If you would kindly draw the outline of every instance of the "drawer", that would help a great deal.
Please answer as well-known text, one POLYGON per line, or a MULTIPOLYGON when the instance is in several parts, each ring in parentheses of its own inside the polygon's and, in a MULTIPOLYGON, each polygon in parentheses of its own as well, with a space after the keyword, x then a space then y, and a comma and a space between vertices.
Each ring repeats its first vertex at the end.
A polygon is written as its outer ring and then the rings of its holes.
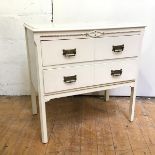
POLYGON ((135 80, 137 76, 137 58, 129 58, 131 59, 116 60, 112 60, 101 62, 95 63, 95 84, 101 84, 117 82, 129 80, 135 80))
POLYGON ((43 66, 48 66, 52 65, 63 64, 79 62, 88 61, 92 61, 94 58, 94 50, 93 39, 84 39, 80 38, 82 39, 63 40, 46 41, 42 41, 41 43, 42 51, 42 60, 43 66))
POLYGON ((141 36, 138 34, 134 34, 136 35, 117 36, 106 36, 102 38, 96 38, 95 47, 95 60, 113 59, 121 58, 130 57, 138 56, 140 51, 140 46, 141 36))
POLYGON ((72 66, 65 67, 45 70, 43 70, 44 82, 44 89, 45 93, 49 93, 53 92, 67 90, 82 87, 89 86, 93 84, 93 78, 94 80, 93 73, 93 64, 89 64, 91 65, 72 66))

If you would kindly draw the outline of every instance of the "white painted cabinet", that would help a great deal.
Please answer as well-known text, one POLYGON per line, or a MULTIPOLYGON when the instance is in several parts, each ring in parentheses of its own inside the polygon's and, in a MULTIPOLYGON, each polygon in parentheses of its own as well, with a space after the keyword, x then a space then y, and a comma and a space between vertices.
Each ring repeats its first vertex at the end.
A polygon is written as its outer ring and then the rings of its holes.
MULTIPOLYGON (((131 86, 131 98, 129 119, 133 122, 135 105, 135 91, 138 69, 138 61, 144 29, 144 26, 117 26, 95 25, 80 27, 76 25, 69 26, 51 25, 53 24, 45 25, 40 25, 38 26, 30 24, 25 24, 25 30, 27 45, 28 60, 30 73, 32 96, 32 108, 33 114, 37 114, 36 97, 37 93, 39 97, 39 104, 42 140, 43 144, 48 142, 46 118, 46 109, 45 102, 55 98, 75 95, 111 89, 123 86, 131 86)), ((108 93, 106 93, 106 101, 109 98, 108 93)))

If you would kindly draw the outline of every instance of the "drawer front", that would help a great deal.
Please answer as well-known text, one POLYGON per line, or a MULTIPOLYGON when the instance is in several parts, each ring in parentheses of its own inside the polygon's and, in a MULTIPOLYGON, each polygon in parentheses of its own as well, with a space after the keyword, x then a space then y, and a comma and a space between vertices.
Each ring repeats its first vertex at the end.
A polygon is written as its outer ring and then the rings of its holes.
POLYGON ((90 65, 72 66, 65 67, 46 70, 43 71, 44 79, 44 91, 45 93, 49 93, 66 90, 82 87, 89 86, 93 84, 93 64, 90 64, 90 65))
POLYGON ((95 44, 95 60, 113 59, 121 58, 130 57, 138 56, 140 51, 140 46, 141 36, 137 34, 138 35, 115 36, 106 36, 103 38, 97 38, 95 44))
POLYGON ((46 41, 42 41, 41 43, 42 49, 42 58, 43 66, 48 66, 52 65, 63 64, 79 62, 88 61, 92 61, 94 58, 94 47, 92 39, 84 39, 80 38, 82 39, 63 40, 46 41))
POLYGON ((132 58, 130 59, 116 60, 112 60, 101 62, 95 63, 95 84, 103 84, 108 83, 119 82, 129 80, 135 80, 137 76, 137 58, 132 58))

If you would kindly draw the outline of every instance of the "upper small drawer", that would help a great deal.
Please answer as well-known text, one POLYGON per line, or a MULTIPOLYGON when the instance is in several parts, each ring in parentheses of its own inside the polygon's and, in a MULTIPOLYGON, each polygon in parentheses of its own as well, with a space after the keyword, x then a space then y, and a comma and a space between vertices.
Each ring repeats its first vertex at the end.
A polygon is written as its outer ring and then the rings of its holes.
POLYGON ((140 49, 141 36, 139 34, 135 34, 135 35, 110 36, 106 36, 102 38, 96 38, 95 45, 95 60, 113 59, 121 58, 130 57, 138 56, 140 49))
POLYGON ((87 61, 92 61, 94 58, 94 50, 93 39, 81 38, 77 39, 70 39, 72 40, 66 39, 62 39, 50 41, 41 41, 42 53, 42 58, 43 66, 47 66, 54 65, 71 63, 87 61))

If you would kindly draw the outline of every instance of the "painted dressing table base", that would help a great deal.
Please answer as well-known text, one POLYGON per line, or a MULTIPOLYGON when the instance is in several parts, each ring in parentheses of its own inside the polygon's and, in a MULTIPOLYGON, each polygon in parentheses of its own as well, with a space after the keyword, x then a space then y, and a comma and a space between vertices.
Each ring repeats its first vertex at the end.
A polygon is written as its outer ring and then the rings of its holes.
POLYGON ((142 39, 145 26, 114 26, 96 25, 80 27, 76 25, 68 27, 69 26, 63 26, 41 25, 37 26, 29 24, 25 24, 25 30, 30 78, 31 91, 32 109, 32 113, 37 115, 36 95, 39 99, 39 107, 42 143, 48 143, 48 138, 46 116, 46 102, 52 99, 69 96, 94 92, 105 90, 105 100, 109 101, 109 95, 108 90, 124 86, 128 86, 131 87, 131 92, 129 112, 129 120, 133 121, 134 117, 136 93, 136 85, 138 69, 138 60, 140 52, 142 39))

